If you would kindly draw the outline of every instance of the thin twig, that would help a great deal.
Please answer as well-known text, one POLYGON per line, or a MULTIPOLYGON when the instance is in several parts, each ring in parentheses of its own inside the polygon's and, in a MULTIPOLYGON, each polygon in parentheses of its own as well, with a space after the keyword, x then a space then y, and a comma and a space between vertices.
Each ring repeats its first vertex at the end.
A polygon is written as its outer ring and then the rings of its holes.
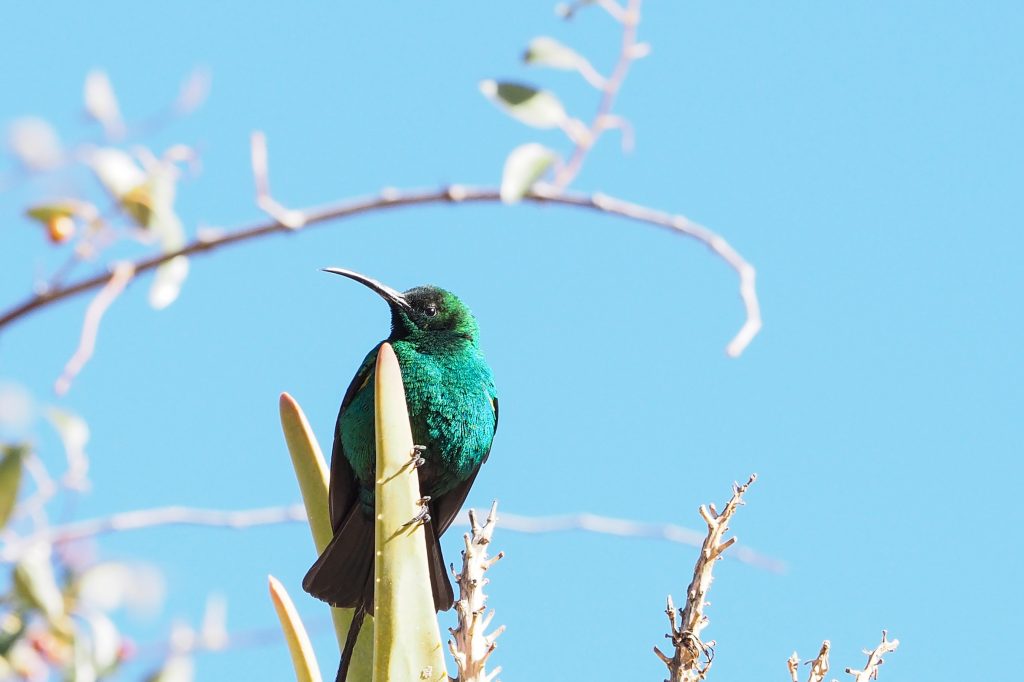
MULTIPOLYGON (((504 512, 501 518, 503 530, 526 533, 543 533, 581 531, 613 536, 657 539, 697 547, 701 547, 705 533, 674 524, 642 522, 587 513, 541 517, 525 516, 504 512)), ((734 546, 727 557, 775 573, 785 573, 786 567, 782 561, 762 554, 746 546, 734 546)), ((464 513, 457 517, 456 524, 469 525, 464 513)))
POLYGON ((79 346, 67 363, 62 374, 55 383, 54 390, 59 395, 65 394, 69 389, 73 380, 92 356, 100 323, 105 312, 125 288, 136 272, 134 266, 128 262, 118 262, 113 267, 112 273, 104 286, 87 308, 83 324, 79 346))
POLYGON ((25 549, 39 542, 52 543, 65 543, 115 532, 170 525, 210 526, 239 529, 290 522, 307 521, 306 513, 302 503, 283 507, 275 507, 236 511, 201 509, 174 506, 118 513, 105 517, 75 522, 60 526, 54 526, 6 545, 0 551, 0 561, 7 562, 16 561, 25 549))
MULTIPOLYGON (((292 522, 306 522, 307 518, 303 504, 289 506, 230 511, 192 508, 176 506, 131 511, 52 527, 8 542, 0 551, 0 562, 16 561, 24 548, 38 542, 61 543, 117 532, 170 525, 187 525, 238 529, 292 522)), ((693 546, 700 546, 702 536, 696 531, 676 525, 647 523, 590 514, 538 517, 502 513, 503 530, 527 533, 545 533, 577 530, 606 535, 657 539, 693 546)), ((734 547, 728 557, 774 572, 784 572, 784 563, 744 547, 734 547)), ((463 527, 471 525, 463 513, 453 523, 463 527)))
MULTIPOLYGON (((587 194, 536 189, 525 196, 524 201, 592 210, 664 228, 700 241, 722 258, 739 274, 741 295, 746 311, 746 322, 727 347, 727 353, 732 357, 739 356, 762 326, 755 285, 755 270, 719 235, 681 215, 675 215, 631 203, 603 194, 587 194)), ((440 189, 415 191, 384 190, 380 195, 351 200, 301 211, 307 226, 393 208, 438 203, 462 204, 467 203, 501 203, 500 191, 495 188, 477 188, 454 185, 440 189)), ((290 229, 276 220, 238 229, 212 237, 204 235, 178 250, 154 255, 134 262, 135 275, 145 273, 178 256, 188 256, 211 252, 226 246, 277 233, 293 234, 302 231, 290 229)), ((45 306, 105 285, 114 275, 110 272, 105 272, 44 292, 37 293, 0 315, 0 329, 45 306)))
POLYGON ((579 173, 587 156, 601 134, 608 126, 608 121, 617 96, 631 64, 637 57, 637 30, 640 19, 641 0, 630 0, 625 9, 610 0, 604 0, 600 4, 614 18, 622 24, 623 30, 620 52, 617 63, 612 72, 604 81, 597 110, 589 126, 584 133, 575 136, 575 146, 566 163, 555 175, 553 183, 556 189, 565 190, 579 173))
POLYGON ((270 190, 268 163, 268 156, 265 135, 262 131, 254 131, 251 136, 251 157, 254 180, 256 191, 256 204, 273 219, 282 225, 291 229, 299 229, 305 225, 305 216, 303 212, 286 208, 272 197, 270 190))
POLYGON ((706 597, 713 579, 713 568, 722 553, 736 542, 736 537, 724 539, 731 518, 743 501, 743 496, 749 487, 757 479, 754 473, 743 486, 734 483, 732 496, 721 513, 717 512, 714 505, 700 507, 699 512, 707 525, 707 534, 694 569, 693 577, 688 588, 685 606, 677 611, 670 595, 667 600, 666 614, 669 620, 670 632, 665 636, 672 641, 674 651, 672 656, 665 655, 658 647, 654 647, 654 653, 668 666, 670 677, 666 682, 695 682, 704 678, 713 661, 715 642, 703 642, 700 635, 709 622, 704 612, 706 597))

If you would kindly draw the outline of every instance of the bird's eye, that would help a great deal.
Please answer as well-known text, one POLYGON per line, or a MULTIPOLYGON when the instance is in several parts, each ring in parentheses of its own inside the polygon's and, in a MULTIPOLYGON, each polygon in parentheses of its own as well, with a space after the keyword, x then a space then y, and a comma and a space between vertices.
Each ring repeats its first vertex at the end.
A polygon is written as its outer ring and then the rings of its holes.
POLYGON ((435 305, 431 304, 425 307, 425 313, 428 317, 432 317, 436 315, 437 309, 435 305))

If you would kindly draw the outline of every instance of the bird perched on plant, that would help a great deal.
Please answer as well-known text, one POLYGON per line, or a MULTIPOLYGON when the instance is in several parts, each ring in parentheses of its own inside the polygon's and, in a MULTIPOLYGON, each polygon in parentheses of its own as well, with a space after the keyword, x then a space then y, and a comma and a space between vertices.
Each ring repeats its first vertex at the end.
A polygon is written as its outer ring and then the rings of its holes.
MULTIPOLYGON (((422 516, 435 609, 448 610, 455 601, 438 540, 456 517, 483 463, 488 457, 498 420, 498 403, 491 370, 478 347, 478 324, 469 309, 454 294, 434 286, 421 286, 401 293, 359 273, 329 267, 325 271, 350 278, 372 289, 386 301, 391 311, 391 335, 385 340, 392 345, 401 369, 419 473, 420 491, 427 504, 422 516)), ((329 506, 334 537, 305 576, 303 589, 333 606, 355 608, 337 679, 344 681, 363 616, 372 610, 374 582, 374 491, 376 464, 374 373, 379 344, 368 353, 344 395, 336 424, 331 463, 329 506)))

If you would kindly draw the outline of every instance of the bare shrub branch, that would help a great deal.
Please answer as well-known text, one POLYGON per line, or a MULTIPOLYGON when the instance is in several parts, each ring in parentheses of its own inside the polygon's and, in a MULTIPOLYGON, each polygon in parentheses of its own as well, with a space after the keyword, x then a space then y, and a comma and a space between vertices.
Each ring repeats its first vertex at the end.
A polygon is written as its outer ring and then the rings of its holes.
POLYGON ((733 494, 720 514, 713 505, 700 505, 699 512, 707 525, 707 534, 696 563, 692 580, 688 588, 685 606, 677 611, 670 595, 667 600, 666 612, 671 632, 665 636, 672 641, 674 651, 672 656, 665 655, 658 647, 654 647, 654 653, 667 665, 670 675, 666 682, 691 682, 703 679, 713 662, 715 641, 704 642, 700 635, 709 622, 703 610, 708 604, 706 597, 713 580, 713 568, 722 553, 736 542, 736 537, 723 539, 733 514, 743 503, 743 496, 749 487, 757 479, 754 473, 744 485, 733 484, 733 494))

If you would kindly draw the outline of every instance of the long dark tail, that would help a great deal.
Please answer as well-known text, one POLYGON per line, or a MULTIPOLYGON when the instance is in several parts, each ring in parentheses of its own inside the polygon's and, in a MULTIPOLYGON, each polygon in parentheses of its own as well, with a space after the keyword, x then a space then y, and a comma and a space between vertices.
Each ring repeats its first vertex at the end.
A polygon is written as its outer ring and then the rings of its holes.
MULTIPOLYGON (((355 609, 338 670, 337 682, 345 682, 354 649, 365 615, 373 608, 374 600, 373 566, 374 562, 374 525, 372 516, 366 514, 357 502, 350 510, 323 553, 309 570, 303 580, 303 590, 335 607, 355 609)), ((435 608, 439 611, 450 609, 454 602, 454 595, 433 523, 424 524, 425 541, 432 592, 435 608)))
POLYGON ((354 650, 358 637, 366 612, 362 606, 358 606, 354 611, 352 620, 350 624, 336 678, 336 682, 346 682, 346 681, 354 650))

